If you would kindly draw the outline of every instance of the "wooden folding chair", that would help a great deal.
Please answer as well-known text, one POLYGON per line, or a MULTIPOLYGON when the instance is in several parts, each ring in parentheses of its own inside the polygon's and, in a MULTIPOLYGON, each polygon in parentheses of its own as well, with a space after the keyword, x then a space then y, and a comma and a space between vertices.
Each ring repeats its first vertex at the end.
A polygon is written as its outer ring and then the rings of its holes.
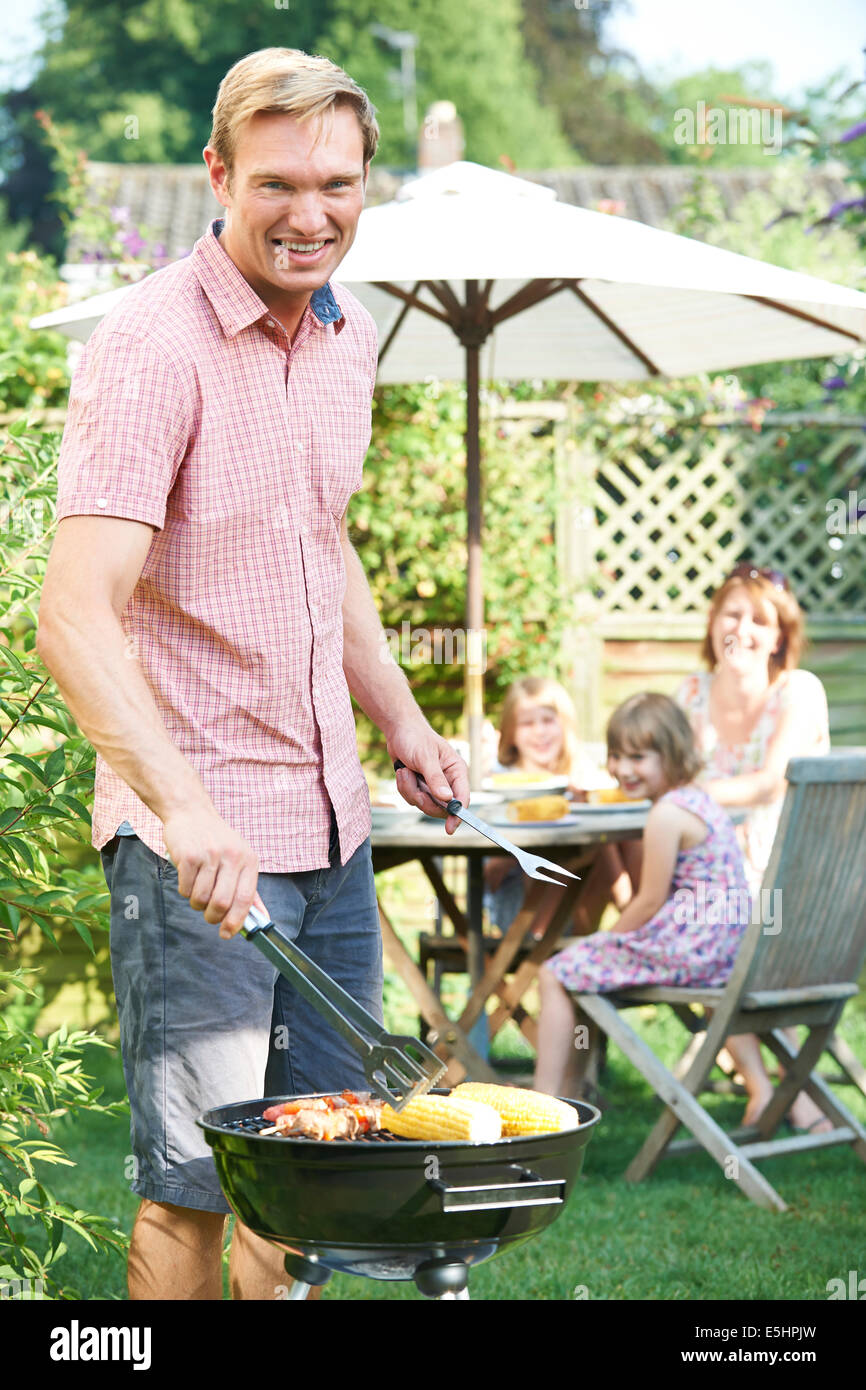
MULTIPOLYGON (((855 995, 866 955, 866 756, 843 753, 792 759, 786 771, 788 787, 762 890, 764 903, 782 908, 776 922, 753 920, 747 928, 728 983, 724 988, 637 987, 605 995, 579 993, 573 996, 578 1005, 621 1049, 647 1080, 667 1107, 624 1175, 630 1182, 644 1179, 663 1155, 705 1148, 750 1199, 762 1206, 782 1211, 787 1204, 755 1166, 754 1160, 848 1143, 866 1163, 866 1130, 816 1073, 820 1054, 829 1050, 849 1081, 866 1094, 866 1074, 847 1046, 833 1034, 848 999, 855 995), (707 1112, 698 1098, 725 1038, 742 1033, 757 1034, 783 1064, 785 1073, 757 1124, 726 1133, 707 1112), (622 1018, 619 1010, 649 1003, 670 1005, 692 1031, 689 1045, 671 1071, 622 1018), (803 1089, 833 1122, 832 1132, 773 1138, 795 1097, 803 1089), (792 1025, 806 1025, 808 1032, 799 1052, 792 1050, 782 1030, 792 1025), (671 1142, 679 1124, 688 1127, 695 1139, 671 1142)), ((759 901, 753 919, 761 915, 759 901)))

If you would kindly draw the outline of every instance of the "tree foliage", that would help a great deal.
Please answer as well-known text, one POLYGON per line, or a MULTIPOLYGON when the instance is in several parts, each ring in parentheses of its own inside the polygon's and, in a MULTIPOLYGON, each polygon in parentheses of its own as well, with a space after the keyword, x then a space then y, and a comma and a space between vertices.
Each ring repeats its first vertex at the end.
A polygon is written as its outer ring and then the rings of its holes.
POLYGON ((115 1114, 117 1106, 104 1106, 84 1073, 83 1048, 100 1043, 91 1034, 59 1032, 46 1041, 35 1035, 33 1013, 22 1012, 16 1001, 39 993, 35 975, 14 962, 20 937, 39 930, 55 947, 67 932, 76 934, 93 953, 95 939, 105 938, 108 898, 100 866, 91 854, 82 868, 70 852, 90 841, 93 750, 73 722, 35 651, 38 597, 52 535, 58 436, 30 427, 24 419, 10 428, 0 449, 0 482, 4 511, 0 543, 0 946, 0 994, 4 1007, 0 1031, 0 1280, 38 1279, 61 1296, 74 1296, 56 1283, 55 1266, 66 1250, 66 1236, 74 1233, 92 1245, 122 1248, 125 1239, 108 1218, 72 1208, 54 1198, 43 1172, 46 1166, 71 1162, 51 1138, 51 1123, 58 1116, 81 1108, 115 1114))
MULTIPOLYGON (((523 32, 527 56, 542 75, 538 96, 555 114, 577 158, 571 162, 604 165, 666 163, 666 141, 658 136, 657 127, 663 125, 661 96, 644 76, 629 54, 611 49, 605 38, 604 25, 625 0, 615 0, 605 5, 591 4, 581 10, 570 0, 523 0, 523 32)), ((525 167, 542 167, 536 159, 525 167)))

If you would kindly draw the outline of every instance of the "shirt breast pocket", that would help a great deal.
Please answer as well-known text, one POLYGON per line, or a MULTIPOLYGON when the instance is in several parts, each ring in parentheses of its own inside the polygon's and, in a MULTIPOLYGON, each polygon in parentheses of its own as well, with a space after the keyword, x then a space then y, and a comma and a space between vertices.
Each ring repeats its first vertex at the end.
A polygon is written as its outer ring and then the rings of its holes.
POLYGON ((320 501, 338 521, 343 515, 351 497, 361 486, 364 460, 371 440, 371 410, 369 388, 349 383, 341 396, 332 396, 324 413, 323 428, 316 464, 316 482, 320 501))

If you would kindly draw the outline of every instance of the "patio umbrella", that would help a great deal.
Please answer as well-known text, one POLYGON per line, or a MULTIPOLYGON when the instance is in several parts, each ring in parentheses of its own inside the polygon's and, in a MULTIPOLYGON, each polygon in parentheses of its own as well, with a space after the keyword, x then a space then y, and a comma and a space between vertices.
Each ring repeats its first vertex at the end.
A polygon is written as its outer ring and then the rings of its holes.
MULTIPOLYGON (((470 633, 483 628, 481 472, 479 434, 479 392, 481 379, 628 380, 723 370, 763 362, 848 353, 866 340, 866 294, 621 218, 558 202, 553 189, 463 160, 405 184, 392 201, 362 212, 355 241, 334 279, 348 285, 376 318, 380 341, 379 381, 397 383, 428 379, 465 380, 467 389, 466 429, 468 550, 466 623, 470 633)), ((32 327, 56 327, 70 336, 86 339, 95 324, 133 285, 33 320, 32 327)), ((479 786, 483 676, 467 664, 466 684, 472 783, 479 786)))

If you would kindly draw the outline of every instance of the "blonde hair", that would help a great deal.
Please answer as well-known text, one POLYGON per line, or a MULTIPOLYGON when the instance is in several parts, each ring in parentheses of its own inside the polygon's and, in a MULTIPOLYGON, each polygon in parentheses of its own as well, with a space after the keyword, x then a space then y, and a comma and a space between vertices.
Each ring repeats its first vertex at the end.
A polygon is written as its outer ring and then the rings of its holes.
POLYGON ((798 666, 805 639, 804 615, 796 599, 790 590, 775 583, 756 569, 747 574, 733 572, 714 593, 709 610, 706 633, 702 647, 701 654, 711 672, 718 663, 713 649, 712 628, 714 621, 730 592, 738 586, 744 588, 754 604, 763 604, 766 600, 775 607, 781 635, 778 650, 769 656, 768 671, 770 684, 785 670, 794 669, 798 666))
POLYGON ((512 683, 507 692, 501 715, 498 760, 502 766, 511 766, 517 761, 519 754, 514 740, 518 709, 521 704, 552 707, 558 716, 563 732, 563 747, 553 772, 560 774, 570 774, 577 755, 576 713, 573 702, 564 687, 555 680, 537 677, 524 677, 512 683))
POLYGON ((630 754, 654 751, 659 754, 664 775, 669 787, 681 786, 692 781, 701 769, 702 760, 696 747, 693 729, 685 712, 671 697, 653 692, 644 692, 632 696, 616 708, 610 718, 607 728, 608 755, 630 754))
POLYGON ((220 84, 213 112, 213 121, 209 144, 225 166, 229 187, 232 181, 238 136, 242 125, 259 112, 290 114, 301 121, 317 117, 323 118, 323 130, 330 131, 335 107, 347 105, 355 109, 363 139, 363 160, 365 167, 375 155, 380 134, 373 107, 364 91, 340 68, 326 57, 310 55, 298 49, 271 47, 248 54, 231 67, 220 84))

